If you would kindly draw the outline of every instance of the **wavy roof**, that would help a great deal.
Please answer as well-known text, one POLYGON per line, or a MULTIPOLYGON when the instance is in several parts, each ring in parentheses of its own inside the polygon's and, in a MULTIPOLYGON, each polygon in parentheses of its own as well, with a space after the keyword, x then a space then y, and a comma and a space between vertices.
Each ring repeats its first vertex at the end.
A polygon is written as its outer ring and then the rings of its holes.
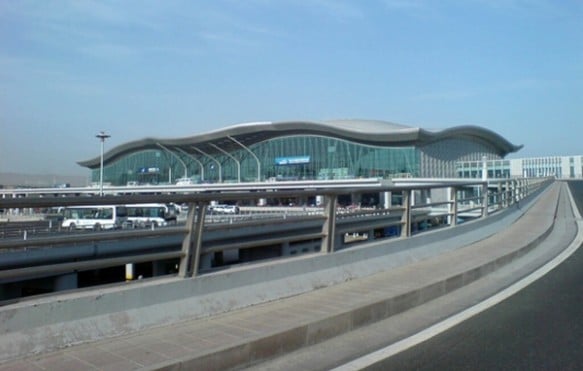
MULTIPOLYGON (((165 149, 197 155, 202 153, 211 154, 221 154, 223 150, 229 152, 242 149, 241 144, 247 147, 270 139, 294 135, 317 135, 337 138, 368 145, 397 147, 402 146, 422 146, 440 140, 448 138, 471 138, 488 144, 496 150, 497 154, 503 157, 509 153, 518 151, 522 146, 514 145, 501 136, 494 132, 478 126, 459 126, 441 130, 430 130, 383 121, 363 120, 333 120, 331 121, 296 121, 274 122, 258 122, 238 124, 221 129, 193 136, 172 139, 146 138, 126 143, 113 148, 104 154, 104 162, 107 163, 134 152, 146 149, 165 149)), ((77 162, 83 166, 95 169, 100 166, 100 156, 86 161, 77 162)))

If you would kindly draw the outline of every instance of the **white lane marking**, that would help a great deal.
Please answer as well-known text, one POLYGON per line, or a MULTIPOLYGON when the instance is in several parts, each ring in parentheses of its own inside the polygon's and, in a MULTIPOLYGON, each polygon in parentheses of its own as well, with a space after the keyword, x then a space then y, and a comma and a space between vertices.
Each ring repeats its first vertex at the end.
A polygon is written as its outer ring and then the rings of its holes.
POLYGON ((564 250, 552 260, 531 274, 506 289, 491 297, 461 312, 416 334, 379 350, 366 355, 333 369, 332 371, 351 371, 363 369, 423 342, 453 327, 466 320, 499 303, 523 289, 549 272, 573 254, 583 243, 583 222, 570 192, 568 192, 570 198, 573 211, 577 220, 576 222, 578 231, 576 236, 567 249, 564 250))

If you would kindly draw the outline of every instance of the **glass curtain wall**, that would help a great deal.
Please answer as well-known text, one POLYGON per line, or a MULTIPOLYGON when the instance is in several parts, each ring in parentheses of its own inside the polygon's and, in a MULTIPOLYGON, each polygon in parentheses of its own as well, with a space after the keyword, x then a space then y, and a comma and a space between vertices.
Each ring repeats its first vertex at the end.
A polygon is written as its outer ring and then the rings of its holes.
POLYGON ((258 157, 262 165, 262 178, 274 180, 335 179, 344 179, 366 177, 388 177, 402 174, 417 175, 419 170, 418 151, 413 147, 406 147, 394 148, 369 146, 333 138, 317 136, 293 136, 282 138, 278 138, 254 145, 250 148, 258 157))
MULTIPOLYGON (((237 182, 239 178, 237 161, 240 165, 242 182, 256 182, 260 173, 261 181, 271 180, 348 179, 352 178, 375 177, 419 176, 419 151, 414 147, 386 147, 368 146, 333 138, 318 136, 289 136, 270 140, 250 146, 250 150, 258 157, 262 168, 258 169, 257 160, 247 151, 242 149, 229 154, 234 158, 218 153, 213 154, 214 160, 200 154, 193 154, 189 156, 176 150, 173 155, 164 150, 146 150, 130 154, 104 167, 104 184, 125 185, 132 181, 142 184, 163 184, 172 183, 186 175, 194 180, 204 182, 237 182)), ((92 176, 93 182, 99 182, 99 169, 94 169, 92 176)))
MULTIPOLYGON (((164 151, 160 150, 145 150, 130 154, 110 164, 104 166, 104 183, 114 185, 125 185, 131 182, 136 182, 142 184, 166 184, 172 181, 176 176, 180 177, 183 173, 182 166, 175 157, 164 151)), ((99 182, 100 172, 100 168, 92 170, 92 182, 96 183, 99 182)))

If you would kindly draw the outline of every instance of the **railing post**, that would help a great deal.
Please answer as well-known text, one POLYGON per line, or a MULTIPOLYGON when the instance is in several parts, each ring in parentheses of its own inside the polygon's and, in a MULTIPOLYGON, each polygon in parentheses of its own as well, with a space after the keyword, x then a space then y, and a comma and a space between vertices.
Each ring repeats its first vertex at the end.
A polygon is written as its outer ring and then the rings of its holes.
POLYGON ((487 217, 489 212, 488 207, 489 198, 488 195, 488 181, 486 181, 482 183, 482 218, 487 217))
POLYGON ((200 257, 202 241, 202 235, 206 211, 208 203, 204 202, 196 204, 189 204, 189 210, 187 224, 188 231, 183 241, 182 250, 182 256, 179 269, 179 276, 183 278, 188 278, 197 274, 200 257))
POLYGON ((448 188, 449 194, 449 212, 448 212, 450 220, 450 226, 454 226, 457 225, 458 213, 457 187, 456 189, 455 185, 454 187, 450 187, 448 188))
POLYGON ((503 208, 503 204, 502 187, 502 182, 498 181, 497 186, 497 194, 496 201, 497 209, 499 210, 503 208))
POLYGON ((334 245, 336 221, 337 197, 334 195, 325 195, 325 205, 324 212, 325 220, 323 226, 322 235, 323 233, 321 248, 321 252, 325 253, 329 253, 334 251, 334 245))
POLYGON ((403 214, 401 220, 401 237, 407 237, 411 236, 411 196, 412 190, 404 190, 402 193, 403 205, 404 211, 403 209, 403 214))
POLYGON ((504 198, 503 207, 506 208, 510 206, 509 200, 510 194, 510 184, 508 180, 505 183, 504 198))

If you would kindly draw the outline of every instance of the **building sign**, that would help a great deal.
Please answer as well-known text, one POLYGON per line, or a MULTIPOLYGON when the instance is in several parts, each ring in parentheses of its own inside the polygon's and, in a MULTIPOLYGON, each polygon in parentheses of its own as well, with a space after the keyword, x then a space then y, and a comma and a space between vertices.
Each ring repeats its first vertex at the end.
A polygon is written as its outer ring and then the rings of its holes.
POLYGON ((310 156, 294 156, 292 157, 279 157, 275 158, 275 164, 278 165, 289 165, 306 164, 310 163, 310 156))

